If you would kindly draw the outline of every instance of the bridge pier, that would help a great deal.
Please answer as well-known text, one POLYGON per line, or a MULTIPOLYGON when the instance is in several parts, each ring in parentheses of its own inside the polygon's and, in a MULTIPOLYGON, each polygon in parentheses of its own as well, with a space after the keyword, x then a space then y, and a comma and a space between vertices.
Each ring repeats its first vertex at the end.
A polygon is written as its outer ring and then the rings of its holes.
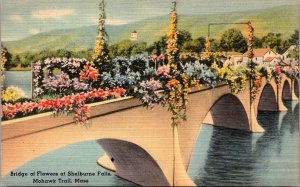
POLYGON ((156 162, 147 152, 140 147, 132 143, 114 139, 101 139, 97 141, 106 152, 108 154, 99 158, 97 162, 103 167, 110 170, 114 171, 116 175, 133 182, 145 186, 196 186, 194 182, 190 178, 187 173, 186 169, 182 161, 182 159, 178 135, 178 129, 176 125, 173 129, 173 145, 170 145, 171 149, 173 149, 173 157, 172 178, 165 178, 164 173, 156 162))
POLYGON ((296 87, 298 86, 298 81, 295 79, 291 79, 291 100, 299 100, 299 99, 296 94, 298 92, 296 90, 300 87, 296 87))
POLYGON ((277 100, 276 98, 278 106, 278 110, 279 112, 283 112, 288 111, 287 107, 283 104, 283 95, 282 97, 283 93, 283 86, 281 85, 277 85, 277 100))

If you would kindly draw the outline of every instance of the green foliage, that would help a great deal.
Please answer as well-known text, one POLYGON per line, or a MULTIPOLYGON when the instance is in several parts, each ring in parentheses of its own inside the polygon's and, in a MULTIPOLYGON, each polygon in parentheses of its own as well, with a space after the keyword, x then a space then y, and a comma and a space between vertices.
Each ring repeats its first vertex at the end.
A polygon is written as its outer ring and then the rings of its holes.
POLYGON ((299 30, 297 30, 299 29, 295 30, 293 34, 292 34, 288 40, 289 44, 292 45, 299 45, 299 30))
POLYGON ((220 42, 220 47, 222 51, 232 51, 241 52, 243 53, 247 51, 247 43, 245 38, 240 31, 232 28, 232 29, 227 30, 222 34, 220 42))
POLYGON ((34 100, 29 98, 23 97, 18 99, 15 101, 13 101, 9 100, 11 101, 6 101, 2 100, 2 104, 8 103, 13 104, 20 103, 29 102, 33 102, 34 100))
POLYGON ((283 40, 282 39, 282 35, 279 33, 268 33, 266 36, 262 37, 262 47, 266 48, 270 48, 275 50, 275 51, 280 53, 283 52, 282 47, 283 40))
POLYGON ((219 45, 220 47, 220 41, 219 41, 216 39, 212 39, 214 38, 210 39, 211 51, 214 52, 219 52, 220 50, 219 45))
POLYGON ((205 46, 206 38, 204 37, 199 37, 195 39, 198 40, 200 44, 200 49, 201 47, 200 51, 202 52, 205 51, 205 46))
POLYGON ((178 36, 177 42, 178 40, 178 47, 181 48, 182 48, 185 43, 191 41, 192 41, 192 35, 189 31, 185 30, 179 30, 178 33, 177 38, 178 36))
POLYGON ((253 48, 262 48, 262 40, 259 38, 255 36, 253 36, 253 48))
POLYGON ((289 52, 288 57, 287 55, 288 58, 299 59, 299 50, 300 49, 296 48, 290 51, 289 52))
POLYGON ((162 37, 157 41, 156 41, 147 48, 147 52, 150 54, 161 55, 159 54, 164 54, 166 53, 167 43, 166 44, 167 40, 167 38, 168 37, 164 36, 162 37))
POLYGON ((6 47, 2 46, 2 42, 1 44, 1 48, 5 51, 4 55, 7 61, 6 62, 4 66, 5 69, 7 69, 11 67, 16 67, 13 65, 16 65, 11 63, 12 55, 7 49, 6 47))
POLYGON ((199 40, 192 40, 184 42, 183 47, 182 45, 182 50, 180 51, 187 52, 193 52, 200 53, 202 48, 201 49, 201 44, 199 40))
POLYGON ((127 40, 124 40, 116 44, 112 45, 109 48, 111 58, 112 57, 120 56, 128 58, 137 54, 141 54, 145 52, 147 48, 147 43, 145 42, 139 42, 127 40))

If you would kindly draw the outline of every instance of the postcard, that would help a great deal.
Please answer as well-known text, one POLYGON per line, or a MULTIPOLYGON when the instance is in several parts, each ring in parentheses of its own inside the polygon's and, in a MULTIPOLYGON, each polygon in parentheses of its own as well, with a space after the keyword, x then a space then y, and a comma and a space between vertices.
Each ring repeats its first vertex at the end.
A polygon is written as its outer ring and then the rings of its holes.
POLYGON ((1 186, 300 186, 299 111, 299 1, 295 0, 246 0, 85 0, 1 0, 1 186))

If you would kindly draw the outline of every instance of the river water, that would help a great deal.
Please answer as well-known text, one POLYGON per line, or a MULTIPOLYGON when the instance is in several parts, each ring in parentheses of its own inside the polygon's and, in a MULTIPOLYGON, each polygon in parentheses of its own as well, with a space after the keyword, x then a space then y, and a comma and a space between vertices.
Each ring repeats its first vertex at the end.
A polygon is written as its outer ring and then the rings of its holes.
POLYGON ((9 87, 10 86, 16 86, 22 89, 27 97, 31 98, 32 94, 31 93, 31 71, 5 71, 5 75, 4 84, 5 88, 9 87))
MULTIPOLYGON (((294 101, 292 102, 284 102, 289 110, 288 112, 260 112, 258 116, 259 123, 263 126, 266 131, 264 133, 254 134, 241 131, 211 126, 212 125, 203 125, 193 152, 188 173, 194 182, 200 186, 261 186, 265 185, 270 186, 294 186, 299 185, 299 127, 299 103, 294 101)), ((71 171, 92 172, 100 172, 104 173, 106 170, 97 165, 96 160, 105 153, 95 141, 88 141, 70 145, 49 153, 33 160, 14 171, 32 172, 36 171, 59 172, 71 171)), ((134 184, 115 176, 110 172, 112 176, 84 177, 89 180, 88 185, 109 186, 126 186, 134 184)), ((33 184, 32 182, 34 177, 14 177, 7 175, 3 179, 3 185, 34 185, 41 186, 41 184, 33 184)), ((73 183, 64 185, 77 185, 73 183)), ((76 177, 69 177, 73 179, 76 177)), ((61 186, 62 184, 55 184, 61 186)))

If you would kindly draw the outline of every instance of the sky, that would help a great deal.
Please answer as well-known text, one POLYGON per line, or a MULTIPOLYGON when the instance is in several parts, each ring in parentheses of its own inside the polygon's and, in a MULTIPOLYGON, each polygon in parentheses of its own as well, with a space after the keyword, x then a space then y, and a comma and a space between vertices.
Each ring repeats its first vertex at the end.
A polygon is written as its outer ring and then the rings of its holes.
MULTIPOLYGON (((36 34, 53 30, 73 28, 97 24, 98 16, 98 5, 101 0, 2 0, 1 9, 1 41, 9 41, 16 40, 36 34)), ((106 0, 106 15, 107 17, 106 24, 111 25, 119 25, 126 24, 150 18, 169 14, 172 0, 106 0)), ((178 14, 186 15, 195 14, 211 14, 221 12, 233 12, 260 9, 264 9, 272 7, 297 3, 299 0, 177 0, 178 6, 177 5, 178 14)))

